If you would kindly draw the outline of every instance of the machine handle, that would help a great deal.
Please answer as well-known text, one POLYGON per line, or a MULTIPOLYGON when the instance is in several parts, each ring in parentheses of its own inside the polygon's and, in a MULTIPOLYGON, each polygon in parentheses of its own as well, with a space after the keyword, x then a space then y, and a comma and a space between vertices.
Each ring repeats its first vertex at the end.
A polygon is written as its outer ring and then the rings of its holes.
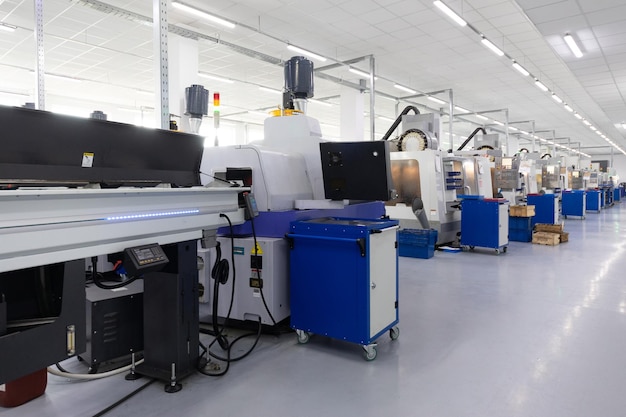
POLYGON ((295 238, 300 238, 314 240, 333 241, 337 242, 356 243, 359 247, 361 252, 361 256, 364 257, 365 255, 365 238, 347 238, 327 237, 307 235, 293 234, 287 234, 286 237, 291 240, 295 238))

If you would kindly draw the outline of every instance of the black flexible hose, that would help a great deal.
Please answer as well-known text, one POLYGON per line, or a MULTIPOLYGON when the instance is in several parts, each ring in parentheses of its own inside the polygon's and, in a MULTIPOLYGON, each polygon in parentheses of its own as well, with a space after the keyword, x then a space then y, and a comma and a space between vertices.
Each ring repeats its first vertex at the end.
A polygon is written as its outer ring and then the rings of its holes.
POLYGON ((388 139, 401 122, 402 120, 402 116, 403 116, 409 113, 409 111, 413 110, 415 114, 420 114, 419 110, 414 106, 407 106, 399 115, 389 129, 382 138, 381 140, 388 140, 388 139))
POLYGON ((485 129, 482 127, 478 127, 471 133, 465 141, 461 144, 457 150, 457 151, 461 151, 478 132, 482 130, 483 134, 485 134, 487 133, 485 129))
POLYGON ((97 256, 91 257, 92 265, 92 278, 93 282, 96 286, 100 288, 109 290, 121 288, 126 286, 138 279, 138 277, 136 276, 117 284, 106 284, 102 281, 100 276, 97 271, 97 264, 98 260, 97 256))

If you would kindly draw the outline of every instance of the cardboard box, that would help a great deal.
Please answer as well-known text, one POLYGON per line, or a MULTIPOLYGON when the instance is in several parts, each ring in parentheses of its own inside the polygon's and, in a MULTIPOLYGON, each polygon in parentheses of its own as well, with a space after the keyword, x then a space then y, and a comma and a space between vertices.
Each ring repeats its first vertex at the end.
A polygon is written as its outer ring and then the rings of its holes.
POLYGON ((558 233, 543 232, 534 232, 532 238, 532 243, 535 244, 549 245, 552 246, 560 244, 560 234, 558 233))
POLYGON ((531 217, 535 216, 535 206, 533 205, 523 205, 521 206, 510 206, 510 213, 509 213, 511 217, 531 217))
POLYGON ((546 232, 555 233, 559 234, 563 232, 563 224, 541 224, 539 223, 534 226, 534 231, 537 232, 546 232))

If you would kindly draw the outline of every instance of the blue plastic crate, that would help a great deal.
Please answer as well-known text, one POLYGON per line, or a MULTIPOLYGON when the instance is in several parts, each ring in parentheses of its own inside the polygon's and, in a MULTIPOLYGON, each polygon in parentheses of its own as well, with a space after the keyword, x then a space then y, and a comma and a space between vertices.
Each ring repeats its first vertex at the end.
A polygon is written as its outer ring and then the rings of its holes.
POLYGON ((527 242, 531 242, 532 240, 532 230, 522 229, 510 229, 509 232, 509 241, 527 242))
POLYGON ((427 259, 434 256, 434 249, 438 234, 436 229, 404 229, 399 231, 399 256, 408 257, 427 259))

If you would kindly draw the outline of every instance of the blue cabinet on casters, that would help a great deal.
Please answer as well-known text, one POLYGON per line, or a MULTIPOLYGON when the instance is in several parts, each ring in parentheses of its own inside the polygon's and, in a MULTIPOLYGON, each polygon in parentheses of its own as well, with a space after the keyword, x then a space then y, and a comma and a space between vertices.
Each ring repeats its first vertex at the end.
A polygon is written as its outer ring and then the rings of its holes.
POLYGON ((503 199, 487 199, 477 196, 464 196, 461 203, 461 243, 462 247, 472 249, 475 247, 481 247, 495 249, 495 253, 506 252, 509 242, 508 238, 509 226, 509 205, 507 200, 503 199))
POLYGON ((318 334, 362 345, 366 360, 373 360, 376 356, 376 340, 388 331, 392 340, 398 338, 398 261, 397 238, 398 220, 323 218, 291 223, 287 237, 290 241, 290 257, 291 327, 297 331, 299 343, 307 343, 311 334, 318 334))
POLYGON ((586 205, 586 209, 591 211, 595 211, 599 212, 602 206, 602 195, 601 191, 597 190, 587 190, 586 205))
POLYGON ((583 190, 573 190, 571 191, 564 191, 562 194, 562 214, 566 219, 568 215, 569 216, 577 216, 583 219, 585 218, 586 208, 586 192, 583 190))
POLYGON ((527 197, 527 205, 535 205, 535 215, 532 219, 532 225, 538 224, 557 224, 559 221, 559 208, 557 194, 529 194, 527 197))

